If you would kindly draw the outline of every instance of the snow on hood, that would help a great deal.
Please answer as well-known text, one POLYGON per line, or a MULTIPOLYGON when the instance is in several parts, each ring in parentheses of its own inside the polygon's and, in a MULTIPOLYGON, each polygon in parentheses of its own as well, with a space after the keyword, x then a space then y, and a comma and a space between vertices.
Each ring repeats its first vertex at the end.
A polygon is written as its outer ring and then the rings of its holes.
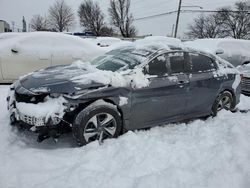
POLYGON ((84 68, 86 71, 86 73, 81 75, 76 76, 72 78, 71 79, 72 82, 84 84, 90 84, 94 82, 96 83, 100 83, 106 85, 111 85, 114 87, 126 87, 132 85, 133 88, 140 88, 145 87, 149 85, 149 81, 144 74, 143 75, 142 69, 138 68, 133 70, 128 70, 124 71, 116 72, 101 70, 98 69, 88 63, 84 63, 80 61, 78 61, 73 64, 76 65, 80 68, 84 68))
MULTIPOLYGON (((65 82, 68 81, 81 85, 87 85, 95 83, 99 83, 105 85, 110 85, 114 87, 126 87, 131 85, 134 88, 140 88, 145 87, 149 85, 149 81, 143 73, 141 67, 133 70, 129 70, 117 72, 108 71, 100 70, 96 68, 88 62, 83 62, 79 60, 71 64, 72 65, 55 67, 55 69, 51 68, 45 69, 40 70, 28 75, 38 79, 48 79, 52 75, 51 79, 56 80, 60 80, 65 82)), ((46 89, 42 87, 43 90, 46 89)), ((25 80, 25 76, 23 79, 25 80)))

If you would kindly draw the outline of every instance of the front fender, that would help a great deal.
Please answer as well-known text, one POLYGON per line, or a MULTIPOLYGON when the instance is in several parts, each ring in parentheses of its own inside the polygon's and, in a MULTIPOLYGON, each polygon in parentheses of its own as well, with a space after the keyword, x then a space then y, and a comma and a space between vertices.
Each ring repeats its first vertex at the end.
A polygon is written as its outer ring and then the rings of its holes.
POLYGON ((128 88, 123 88, 108 87, 101 89, 97 89, 86 94, 83 94, 79 96, 70 96, 68 95, 64 97, 69 101, 69 105, 76 106, 77 106, 75 113, 76 111, 76 113, 80 111, 92 103, 100 99, 113 104, 117 106, 117 108, 120 113, 122 117, 124 128, 128 129, 129 125, 129 121, 131 113, 131 90, 128 88), (126 102, 123 101, 125 100, 126 102))

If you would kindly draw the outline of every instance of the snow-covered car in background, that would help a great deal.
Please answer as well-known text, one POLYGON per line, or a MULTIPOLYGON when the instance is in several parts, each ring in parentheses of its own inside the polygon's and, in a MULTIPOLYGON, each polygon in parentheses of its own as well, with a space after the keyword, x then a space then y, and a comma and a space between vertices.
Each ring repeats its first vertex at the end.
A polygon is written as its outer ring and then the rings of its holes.
POLYGON ((85 40, 91 41, 91 42, 100 47, 108 47, 118 43, 122 42, 122 40, 118 38, 114 37, 99 37, 95 38, 85 38, 85 40))
POLYGON ((162 43, 167 45, 171 45, 175 46, 182 47, 182 41, 179 39, 171 37, 159 36, 150 36, 146 37, 142 39, 138 39, 138 41, 143 41, 145 44, 145 42, 152 43, 150 42, 155 43, 162 43))
POLYGON ((186 46, 190 47, 209 52, 210 53, 215 54, 226 60, 232 64, 237 67, 241 65, 250 63, 250 41, 248 40, 234 39, 223 38, 219 39, 198 39, 193 41, 189 41, 184 43, 186 46))
POLYGON ((250 96, 250 64, 245 64, 247 65, 243 65, 241 68, 240 72, 242 73, 241 88, 242 91, 241 92, 246 95, 250 96))
POLYGON ((120 43, 122 40, 118 38, 112 37, 97 37, 95 41, 96 45, 100 46, 101 47, 107 47, 117 43, 120 43))
POLYGON ((12 34, 0 34, 0 83, 5 83, 12 82, 17 79, 21 76, 31 72, 39 69, 44 68, 55 65, 71 64, 73 61, 78 60, 86 61, 90 60, 95 57, 105 53, 102 49, 85 40, 78 37, 64 34, 60 33, 46 32, 30 32, 32 33, 12 34))
POLYGON ((7 99, 11 122, 15 124, 22 124, 39 133, 39 142, 50 136, 56 138, 63 133, 65 127, 72 130, 75 139, 80 146, 96 140, 102 141, 107 138, 115 138, 127 130, 132 130, 156 126, 165 123, 181 121, 187 119, 210 115, 215 115, 222 109, 233 110, 239 101, 240 91, 240 76, 237 70, 229 63, 213 55, 189 49, 159 44, 142 44, 138 41, 132 45, 113 50, 91 61, 91 64, 76 62, 71 65, 52 67, 35 72, 24 77, 11 86, 9 95, 7 99))

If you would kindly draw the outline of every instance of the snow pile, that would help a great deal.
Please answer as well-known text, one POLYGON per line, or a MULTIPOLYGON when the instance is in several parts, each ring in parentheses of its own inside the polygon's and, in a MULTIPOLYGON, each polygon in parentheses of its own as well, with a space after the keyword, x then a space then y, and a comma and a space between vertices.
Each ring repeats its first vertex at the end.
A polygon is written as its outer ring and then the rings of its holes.
POLYGON ((113 44, 108 47, 107 46, 108 51, 114 50, 114 49, 122 47, 129 46, 133 45, 133 42, 127 41, 120 41, 120 42, 113 44))
POLYGON ((250 97, 243 95, 241 95, 240 98, 240 102, 237 106, 238 109, 241 110, 250 110, 250 97))
POLYGON ((89 41, 95 45, 99 46, 103 50, 107 52, 120 47, 127 46, 132 44, 132 42, 119 39, 120 38, 110 37, 99 37, 97 38, 86 38, 83 40, 89 41))
POLYGON ((127 81, 121 73, 117 72, 108 71, 100 70, 96 68, 88 63, 84 63, 79 61, 77 62, 77 66, 81 67, 81 68, 86 70, 84 74, 79 75, 75 76, 70 79, 73 82, 83 84, 90 84, 94 82, 99 83, 101 83, 105 85, 111 85, 115 87, 124 87, 127 85, 127 81))
MULTIPOLYGON (((196 120, 187 124, 172 124, 161 127, 156 127, 146 131, 141 131, 129 132, 117 139, 107 140, 100 147, 97 141, 81 148, 73 148, 72 135, 64 135, 56 144, 51 140, 47 140, 42 143, 36 143, 36 137, 34 133, 20 132, 9 125, 9 117, 6 108, 6 97, 9 86, 0 86, 0 101, 1 105, 0 122, 0 187, 39 188, 45 187, 50 188, 59 187, 63 188, 72 187, 94 187, 113 188, 118 187, 125 188, 166 187, 177 188, 181 187, 204 188, 213 188, 217 187, 224 188, 247 188, 250 183, 250 128, 249 123, 250 113, 232 113, 224 111, 220 112, 217 117, 204 120, 196 120)), ((244 104, 248 103, 250 108, 250 98, 243 96, 244 104)))
POLYGON ((170 37, 160 36, 150 36, 146 37, 143 39, 137 41, 151 42, 151 41, 156 43, 160 43, 170 45, 181 47, 182 45, 182 43, 180 39, 170 37))
POLYGON ((129 98, 125 97, 120 96, 119 99, 119 106, 123 106, 127 104, 128 104, 128 99, 129 98))
POLYGON ((76 83, 83 84, 90 84, 94 82, 99 83, 106 85, 111 85, 114 87, 129 87, 130 85, 134 88, 140 88, 145 87, 149 85, 149 81, 143 73, 141 68, 137 68, 128 73, 128 71, 115 72, 102 70, 96 69, 89 71, 84 74, 71 78, 71 81, 76 83))
POLYGON ((237 69, 241 72, 239 73, 243 74, 244 77, 248 77, 249 79, 250 75, 250 64, 245 64, 247 65, 238 66, 237 69))
POLYGON ((57 117, 62 118, 65 112, 64 111, 66 108, 67 107, 62 104, 67 102, 64 98, 60 96, 61 97, 55 98, 46 97, 44 101, 37 104, 28 103, 22 102, 17 102, 16 105, 17 109, 19 113, 27 115, 32 117, 36 117, 37 119, 46 117, 45 118, 45 121, 48 121, 49 118, 57 117))
POLYGON ((105 47, 110 46, 117 43, 121 42, 121 39, 113 37, 97 37, 94 41, 96 44, 97 45, 105 47))

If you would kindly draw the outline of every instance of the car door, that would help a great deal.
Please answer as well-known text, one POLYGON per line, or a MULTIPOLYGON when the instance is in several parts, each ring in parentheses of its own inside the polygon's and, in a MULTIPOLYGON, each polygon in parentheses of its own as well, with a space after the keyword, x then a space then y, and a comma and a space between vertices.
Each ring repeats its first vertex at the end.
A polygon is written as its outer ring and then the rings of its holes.
POLYGON ((224 79, 218 75, 217 76, 214 72, 217 68, 217 66, 213 59, 209 57, 202 54, 196 53, 189 53, 190 61, 190 89, 188 101, 188 111, 191 116, 199 116, 210 113, 211 112, 211 108, 218 93, 221 84, 221 80, 224 79))
POLYGON ((50 40, 48 40, 42 37, 36 36, 38 37, 29 37, 25 38, 20 41, 17 42, 11 46, 7 53, 3 54, 2 53, 1 59, 2 71, 4 80, 14 80, 19 78, 19 77, 34 71, 51 66, 51 57, 50 48, 51 50, 50 40))
POLYGON ((131 123, 132 127, 137 129, 140 128, 150 127, 174 120, 179 117, 183 114, 185 114, 186 105, 188 88, 188 76, 184 72, 184 57, 183 52, 176 52, 174 53, 168 53, 162 54, 156 57, 148 63, 145 67, 144 71, 147 75, 150 82, 149 86, 139 89, 135 89, 132 91, 131 116, 131 123), (171 71, 171 64, 173 69, 171 71))

